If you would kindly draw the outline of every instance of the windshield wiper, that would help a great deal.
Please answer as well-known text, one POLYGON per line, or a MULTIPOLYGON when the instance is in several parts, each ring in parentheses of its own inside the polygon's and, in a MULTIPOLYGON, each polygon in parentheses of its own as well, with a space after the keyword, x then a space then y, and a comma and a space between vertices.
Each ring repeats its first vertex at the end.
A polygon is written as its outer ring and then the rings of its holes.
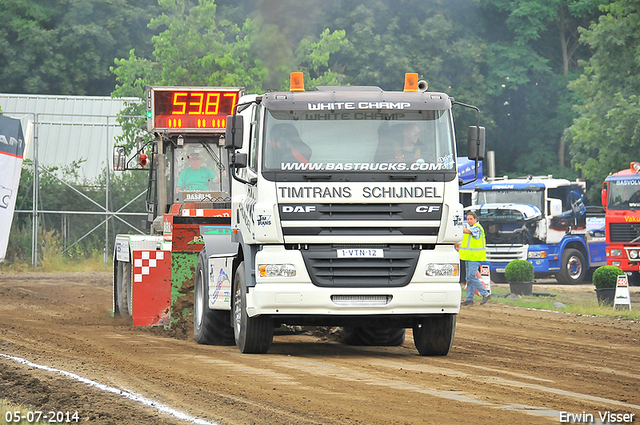
POLYGON ((417 175, 390 175, 388 176, 389 180, 403 180, 416 181, 418 177, 417 175))
POLYGON ((319 174, 315 175, 309 175, 305 174, 304 176, 303 174, 303 178, 308 181, 311 180, 330 180, 332 179, 332 175, 319 174))

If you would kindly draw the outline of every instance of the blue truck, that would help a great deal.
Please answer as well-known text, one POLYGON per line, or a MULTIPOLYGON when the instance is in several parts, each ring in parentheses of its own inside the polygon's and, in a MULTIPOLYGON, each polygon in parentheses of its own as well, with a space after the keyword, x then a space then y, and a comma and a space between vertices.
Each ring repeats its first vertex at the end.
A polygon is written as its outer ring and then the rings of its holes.
POLYGON ((487 243, 487 260, 493 281, 499 283, 505 282, 504 274, 506 265, 513 259, 526 260, 533 264, 537 278, 554 276, 559 283, 578 284, 583 282, 590 269, 606 264, 606 244, 604 230, 604 210, 600 207, 586 207, 586 182, 554 178, 550 176, 528 176, 522 178, 510 179, 506 177, 489 179, 476 185, 471 206, 466 208, 475 211, 485 231, 487 243))

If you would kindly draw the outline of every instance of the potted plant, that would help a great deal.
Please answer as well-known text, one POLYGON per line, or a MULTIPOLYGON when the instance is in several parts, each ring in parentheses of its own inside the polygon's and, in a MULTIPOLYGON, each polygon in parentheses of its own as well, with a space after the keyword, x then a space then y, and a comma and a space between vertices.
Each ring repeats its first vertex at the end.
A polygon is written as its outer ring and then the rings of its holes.
POLYGON ((508 263, 505 269, 505 278, 509 283, 511 292, 518 295, 530 295, 532 292, 532 287, 534 279, 534 268, 532 264, 525 260, 515 259, 508 263))
POLYGON ((617 285, 617 277, 624 273, 621 269, 615 266, 601 266, 596 269, 593 274, 592 281, 595 287, 598 303, 602 305, 613 305, 614 301, 616 285, 617 285))

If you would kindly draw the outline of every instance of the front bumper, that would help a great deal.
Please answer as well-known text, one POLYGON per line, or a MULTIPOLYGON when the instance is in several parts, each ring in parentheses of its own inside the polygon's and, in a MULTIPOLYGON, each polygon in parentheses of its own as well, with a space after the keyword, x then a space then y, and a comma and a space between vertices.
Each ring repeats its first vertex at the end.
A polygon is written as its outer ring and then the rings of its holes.
POLYGON ((285 249, 281 246, 266 246, 256 254, 256 265, 275 262, 293 264, 297 271, 296 276, 288 277, 261 277, 256 271, 256 286, 250 287, 247 296, 247 311, 250 317, 261 315, 307 315, 328 316, 404 315, 455 314, 460 311, 461 289, 458 276, 444 277, 434 277, 426 276, 425 271, 428 263, 459 263, 458 255, 453 246, 438 247, 433 250, 420 252, 415 272, 409 284, 399 287, 320 287, 313 284, 307 271, 300 251, 285 249))

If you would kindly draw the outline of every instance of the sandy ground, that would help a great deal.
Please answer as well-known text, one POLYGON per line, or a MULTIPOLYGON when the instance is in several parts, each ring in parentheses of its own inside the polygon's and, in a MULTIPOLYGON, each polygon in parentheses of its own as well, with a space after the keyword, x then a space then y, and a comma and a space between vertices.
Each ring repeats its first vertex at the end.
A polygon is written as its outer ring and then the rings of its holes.
MULTIPOLYGON (((38 273, 12 274, 0 274, 0 396, 43 412, 78 412, 79 423, 112 424, 175 424, 182 423, 249 424, 559 424, 571 414, 592 415, 595 423, 607 412, 633 415, 633 423, 640 423, 640 322, 520 309, 492 302, 463 309, 459 317, 454 345, 448 357, 419 357, 409 330, 403 347, 354 347, 342 345, 330 338, 307 335, 277 335, 267 355, 241 355, 235 347, 203 346, 195 343, 188 332, 133 327, 129 319, 111 318, 111 273, 45 274, 38 273), (91 380, 80 383, 77 376, 91 380), (40 365, 57 370, 41 370, 40 365), (57 371, 71 372, 71 377, 57 371)), ((631 287, 634 308, 640 308, 640 287, 631 287)), ((559 289, 594 293, 591 284, 559 289)))

